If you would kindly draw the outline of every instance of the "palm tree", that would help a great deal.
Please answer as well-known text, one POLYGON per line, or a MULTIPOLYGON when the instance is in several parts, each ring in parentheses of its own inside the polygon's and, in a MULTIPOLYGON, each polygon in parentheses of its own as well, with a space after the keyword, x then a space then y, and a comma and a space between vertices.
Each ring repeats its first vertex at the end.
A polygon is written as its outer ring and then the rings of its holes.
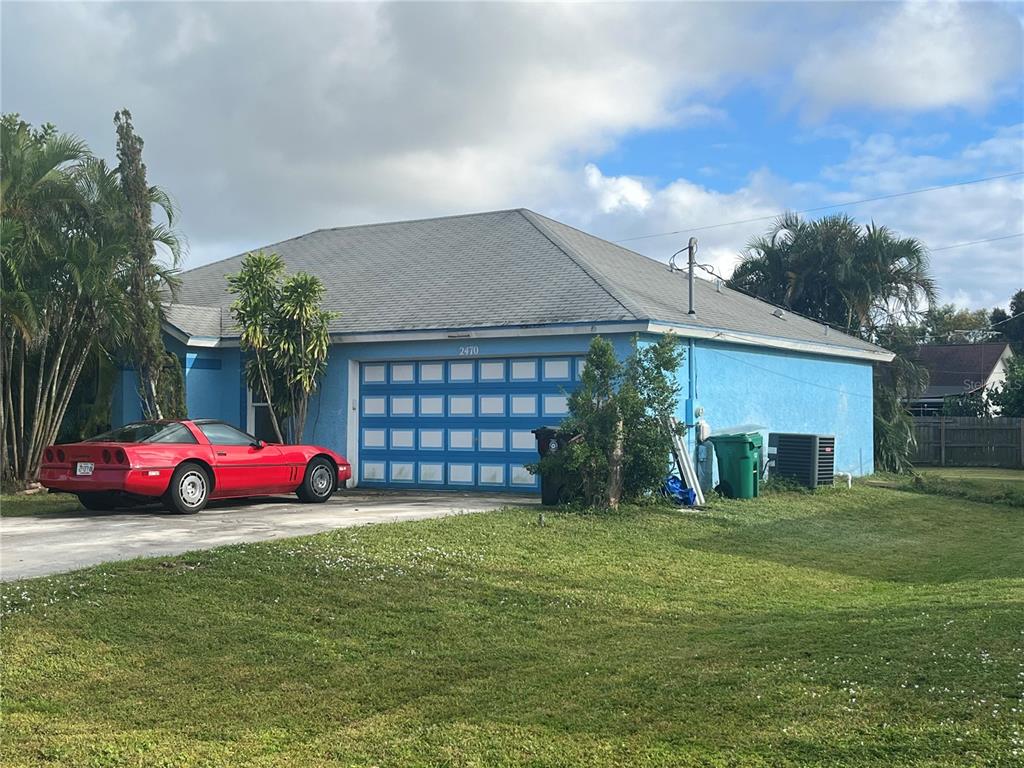
MULTIPOLYGON (((27 482, 35 478, 43 448, 56 438, 76 384, 91 353, 97 346, 109 357, 122 345, 131 326, 129 283, 134 265, 130 257, 133 241, 127 224, 131 213, 117 172, 89 154, 83 143, 48 126, 36 131, 13 115, 2 118, 0 152, 0 245, 3 273, 2 319, 3 325, 0 364, 2 386, 0 441, 4 478, 27 482)), ((161 287, 173 283, 174 272, 155 262, 150 272, 149 300, 159 306, 161 287)), ((179 248, 177 236, 167 227, 153 223, 147 235, 177 255, 179 248)), ((167 202, 166 195, 154 187, 148 191, 155 205, 167 202)))
POLYGON ((876 459, 880 468, 902 472, 909 468, 909 455, 914 443, 912 419, 903 404, 927 386, 927 372, 906 355, 911 348, 900 329, 916 321, 934 304, 937 289, 930 275, 926 247, 916 239, 899 237, 886 227, 871 223, 864 228, 849 216, 840 213, 809 222, 790 212, 778 219, 768 232, 750 242, 729 282, 730 286, 866 339, 889 346, 898 353, 895 361, 875 370, 875 429, 876 459))
POLYGON ((2 296, 0 300, 0 318, 3 328, 0 344, 0 372, 3 392, 0 460, 6 475, 22 476, 27 442, 26 400, 30 392, 30 377, 35 378, 35 354, 43 341, 45 319, 42 311, 49 285, 43 265, 50 263, 59 252, 58 237, 63 213, 77 202, 78 191, 74 182, 74 171, 89 154, 84 143, 74 137, 58 133, 49 125, 36 130, 15 115, 5 115, 0 122, 0 262, 2 266, 2 296))
POLYGON ((935 300, 936 290, 928 269, 927 250, 918 240, 896 237, 888 228, 873 224, 863 227, 844 213, 808 221, 793 213, 787 213, 778 219, 767 233, 750 242, 729 282, 730 286, 862 337, 871 338, 882 328, 914 319, 935 300))

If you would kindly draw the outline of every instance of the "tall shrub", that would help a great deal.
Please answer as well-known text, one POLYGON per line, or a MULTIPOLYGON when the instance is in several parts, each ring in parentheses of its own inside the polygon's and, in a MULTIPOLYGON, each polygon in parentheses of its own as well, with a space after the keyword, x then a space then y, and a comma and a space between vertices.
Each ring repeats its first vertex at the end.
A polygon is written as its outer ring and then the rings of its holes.
POLYGON ((679 395, 675 374, 683 360, 683 351, 675 336, 667 335, 650 344, 635 341, 632 353, 625 362, 619 361, 610 342, 601 337, 595 337, 591 344, 579 386, 568 398, 569 415, 562 424, 563 432, 577 436, 567 447, 540 460, 537 469, 541 475, 565 478, 565 498, 593 507, 616 508, 621 501, 637 500, 654 493, 661 487, 668 471, 671 439, 665 422, 677 411, 679 395))
POLYGON ((129 248, 127 283, 132 319, 127 354, 135 371, 142 412, 147 419, 178 418, 186 415, 182 368, 176 356, 165 348, 161 327, 165 291, 174 292, 177 286, 176 267, 180 259, 181 243, 173 228, 175 209, 170 197, 158 188, 149 186, 146 167, 142 160, 143 140, 135 133, 130 112, 124 108, 113 115, 117 138, 118 176, 124 201, 123 227, 129 248), (170 268, 157 261, 156 242, 164 244, 171 260, 170 268), (154 204, 164 212, 168 225, 154 223, 152 213, 154 204))

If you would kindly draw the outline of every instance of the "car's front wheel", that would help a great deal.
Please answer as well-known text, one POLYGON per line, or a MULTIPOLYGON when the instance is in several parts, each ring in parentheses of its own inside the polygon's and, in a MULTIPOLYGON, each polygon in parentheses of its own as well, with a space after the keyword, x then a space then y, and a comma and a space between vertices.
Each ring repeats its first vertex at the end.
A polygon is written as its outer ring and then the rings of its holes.
POLYGON ((96 511, 108 511, 114 509, 116 505, 116 500, 112 494, 104 493, 82 493, 77 495, 80 502, 87 510, 96 511))
POLYGON ((196 514, 206 506, 209 498, 211 482, 208 474, 204 467, 194 462, 185 462, 178 466, 173 473, 168 489, 163 498, 165 506, 171 511, 181 514, 196 514))
POLYGON ((301 501, 309 503, 321 503, 327 501, 334 492, 336 484, 336 471, 333 464, 323 456, 312 459, 307 466, 302 484, 298 487, 297 494, 301 501))

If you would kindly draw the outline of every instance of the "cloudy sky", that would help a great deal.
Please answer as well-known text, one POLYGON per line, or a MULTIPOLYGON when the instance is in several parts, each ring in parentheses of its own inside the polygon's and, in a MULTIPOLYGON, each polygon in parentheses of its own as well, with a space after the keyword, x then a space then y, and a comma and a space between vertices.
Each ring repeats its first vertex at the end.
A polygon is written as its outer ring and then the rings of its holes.
POLYGON ((999 305, 1024 284, 1024 237, 1004 237, 1024 232, 1024 175, 1024 137, 1024 5, 974 3, 733 3, 554 5, 531 4, 19 3, 2 3, 2 110, 79 135, 98 153, 113 159, 113 112, 127 106, 143 139, 150 180, 171 192, 181 208, 180 227, 191 244, 185 266, 195 266, 321 227, 526 206, 663 260, 684 244, 691 230, 700 238, 700 256, 728 274, 744 244, 768 222, 716 225, 994 176, 1004 178, 850 206, 846 211, 924 240, 945 300, 972 307, 999 305), (958 249, 946 246, 998 237, 1003 239, 958 249))

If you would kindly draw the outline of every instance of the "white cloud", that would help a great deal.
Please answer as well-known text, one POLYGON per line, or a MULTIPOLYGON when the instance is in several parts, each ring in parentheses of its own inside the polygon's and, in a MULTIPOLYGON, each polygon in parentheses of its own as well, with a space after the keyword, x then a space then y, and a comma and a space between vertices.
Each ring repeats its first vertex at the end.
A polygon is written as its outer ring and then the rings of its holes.
POLYGON ((587 164, 584 170, 588 190, 596 195, 596 205, 599 212, 605 214, 621 209, 642 213, 650 204, 652 196, 641 180, 624 176, 616 177, 605 177, 595 164, 587 164))
MULTIPOLYGON (((904 142, 878 135, 863 141, 854 140, 842 173, 826 168, 823 183, 797 185, 763 170, 752 175, 744 185, 728 193, 717 192, 684 178, 659 187, 649 180, 622 176, 605 177, 595 165, 588 166, 575 194, 561 188, 562 208, 557 212, 569 222, 612 240, 627 239, 622 245, 664 261, 693 234, 699 238, 701 262, 711 263, 719 274, 729 275, 749 240, 769 228, 770 218, 787 208, 800 208, 802 199, 812 206, 943 184, 948 173, 982 176, 1007 170, 1007 145, 1024 146, 1021 125, 995 129, 992 137, 945 158, 913 154, 914 145, 929 147, 931 142, 904 142), (707 229, 703 226, 765 218, 769 219, 707 229), (680 231, 676 234, 657 238, 631 239, 648 234, 680 231), (575 206, 565 205, 571 196, 575 206)), ((864 224, 872 220, 939 250, 931 255, 932 270, 941 290, 941 300, 973 307, 1003 305, 1014 291, 1024 286, 1024 238, 1008 239, 950 250, 945 247, 1024 231, 1024 178, 1010 177, 973 185, 955 187, 849 207, 844 210, 864 224)))
POLYGON ((961 5, 947 2, 910 2, 899 5, 868 4, 876 18, 870 25, 854 24, 813 44, 796 69, 795 80, 807 96, 809 111, 821 115, 836 108, 861 106, 904 111, 958 107, 979 108, 989 103, 1001 88, 1014 85, 1014 77, 1019 78, 1022 53, 1022 35, 1020 19, 998 7, 982 4, 961 5))
MULTIPOLYGON (((816 203, 902 190, 926 180, 1020 162, 1020 130, 1008 129, 949 159, 941 131, 912 143, 881 134, 861 139, 841 125, 823 126, 817 131, 854 140, 850 158, 810 183, 796 184, 776 175, 786 169, 755 170, 738 189, 717 192, 689 178, 660 185, 628 173, 604 175, 595 159, 635 133, 666 127, 730 126, 720 100, 738 86, 754 88, 820 114, 851 105, 903 110, 984 104, 1020 67, 1020 21, 1004 9, 987 6, 921 8, 868 4, 597 4, 593 5, 237 3, 207 4, 11 4, 4 6, 2 78, 3 108, 81 135, 98 153, 113 156, 112 112, 127 105, 144 140, 150 179, 173 192, 182 208, 182 226, 193 245, 192 265, 320 227, 526 205, 613 238, 769 215, 785 203, 816 203), (822 40, 807 55, 806 40, 822 40)), ((699 232, 702 258, 725 270, 760 224, 699 232)), ((906 210, 892 206, 911 225, 945 240, 948 235, 908 200, 906 210)), ((991 207, 974 218, 985 232, 1011 214, 995 199, 971 198, 991 207)), ((663 259, 680 245, 672 237, 628 244, 663 259)), ((708 161, 700 176, 707 178, 724 167, 708 161)), ((711 145, 728 156, 729 136, 711 145)), ((959 221, 957 213, 934 212, 946 222, 959 221)))
MULTIPOLYGON (((552 206, 564 220, 611 240, 622 240, 621 245, 664 261, 688 241, 687 227, 700 227, 730 221, 773 216, 780 210, 782 192, 788 186, 765 171, 753 174, 746 185, 730 193, 716 192, 683 177, 660 187, 647 180, 625 176, 605 176, 596 165, 590 164, 584 170, 582 183, 577 183, 575 194, 563 188, 561 192, 561 207, 552 206), (679 234, 653 238, 643 237, 650 234, 680 230, 679 234)), ((700 260, 711 265, 719 272, 730 273, 749 232, 760 231, 766 223, 753 229, 729 227, 694 232, 699 238, 700 260)))

